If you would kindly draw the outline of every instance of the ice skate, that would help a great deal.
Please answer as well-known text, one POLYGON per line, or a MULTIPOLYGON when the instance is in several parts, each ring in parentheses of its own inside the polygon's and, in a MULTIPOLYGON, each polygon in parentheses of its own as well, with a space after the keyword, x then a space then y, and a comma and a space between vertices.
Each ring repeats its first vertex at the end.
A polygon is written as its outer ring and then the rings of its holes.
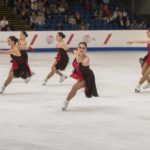
POLYGON ((48 80, 49 79, 44 79, 43 84, 41 85, 45 86, 48 80))
POLYGON ((137 85, 137 87, 135 89, 135 93, 139 93, 141 91, 140 86, 141 85, 137 85))
POLYGON ((60 78, 59 82, 61 83, 68 78, 67 77, 66 75, 62 75, 60 78))
POLYGON ((0 89, 0 94, 4 93, 5 87, 3 85, 0 89))
POLYGON ((64 111, 67 109, 69 103, 66 99, 63 103, 62 108, 63 112, 64 111))

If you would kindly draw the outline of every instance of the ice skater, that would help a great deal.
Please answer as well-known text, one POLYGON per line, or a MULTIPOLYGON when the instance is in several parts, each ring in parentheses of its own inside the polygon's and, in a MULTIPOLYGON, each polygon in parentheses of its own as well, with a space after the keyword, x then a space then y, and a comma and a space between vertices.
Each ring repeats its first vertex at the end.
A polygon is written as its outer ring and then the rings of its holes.
POLYGON ((137 92, 137 93, 141 91, 141 86, 146 80, 148 81, 147 84, 142 88, 150 88, 150 76, 149 78, 150 72, 150 30, 149 28, 146 32, 148 38, 149 38, 148 40, 138 41, 130 41, 126 43, 129 44, 135 44, 133 43, 142 44, 147 44, 148 51, 148 55, 145 57, 145 61, 143 65, 142 66, 142 77, 141 77, 139 82, 136 88, 135 87, 135 92, 137 92))
POLYGON ((77 50, 74 50, 73 54, 75 57, 74 62, 73 60, 74 73, 70 76, 78 81, 73 85, 73 86, 66 99, 66 101, 65 99, 62 106, 62 110, 66 110, 71 99, 76 95, 77 91, 84 87, 85 89, 85 93, 86 97, 91 98, 93 96, 98 97, 97 89, 96 86, 95 81, 95 77, 93 72, 90 68, 90 61, 88 55, 86 54, 87 48, 87 44, 84 42, 80 42, 78 45, 78 46, 77 50))
POLYGON ((29 73, 28 67, 26 63, 21 55, 20 49, 19 48, 17 44, 18 40, 15 36, 10 36, 7 41, 7 42, 10 47, 10 49, 8 50, 0 50, 0 54, 8 54, 10 55, 12 59, 11 64, 12 62, 12 65, 10 69, 9 74, 5 82, 1 88, 0 89, 0 93, 3 93, 7 86, 12 82, 13 78, 17 78, 22 77, 20 78, 27 79, 30 75, 30 71, 29 73))
POLYGON ((60 83, 64 81, 67 77, 67 76, 61 73, 60 70, 63 71, 61 70, 65 70, 65 68, 66 68, 69 61, 69 58, 67 53, 68 49, 68 48, 63 39, 65 38, 65 37, 64 33, 60 32, 58 32, 56 36, 57 45, 57 49, 58 51, 57 56, 55 61, 52 65, 51 70, 50 72, 44 80, 43 85, 46 85, 47 81, 55 74, 59 75, 60 77, 59 83, 60 81, 60 83))
POLYGON ((31 77, 34 73, 35 72, 31 71, 28 60, 28 57, 27 50, 31 50, 30 49, 32 50, 31 46, 28 46, 26 39, 28 37, 28 33, 27 35, 26 31, 21 31, 20 34, 19 41, 18 39, 18 44, 21 54, 21 55, 25 61, 28 67, 28 72, 29 70, 30 76, 29 77, 25 79, 25 83, 28 83, 30 81, 31 77))

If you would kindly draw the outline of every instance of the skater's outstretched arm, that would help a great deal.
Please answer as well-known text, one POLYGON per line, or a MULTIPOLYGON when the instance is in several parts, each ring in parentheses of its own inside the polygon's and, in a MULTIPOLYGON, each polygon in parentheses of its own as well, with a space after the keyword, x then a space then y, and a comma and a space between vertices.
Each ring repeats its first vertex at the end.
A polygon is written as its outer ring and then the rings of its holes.
POLYGON ((141 40, 137 41, 129 41, 126 43, 130 45, 133 44, 150 44, 150 40, 141 41, 143 40, 139 41, 141 40))
POLYGON ((15 54, 15 52, 17 49, 17 47, 15 51, 15 49, 5 50, 0 50, 0 54, 15 54))

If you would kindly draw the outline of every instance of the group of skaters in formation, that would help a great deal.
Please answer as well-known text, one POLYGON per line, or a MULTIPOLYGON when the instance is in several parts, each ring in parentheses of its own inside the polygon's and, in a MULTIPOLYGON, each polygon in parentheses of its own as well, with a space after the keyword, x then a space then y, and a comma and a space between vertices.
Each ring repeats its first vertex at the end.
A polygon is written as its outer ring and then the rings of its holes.
MULTIPOLYGON (((59 75, 60 77, 59 83, 60 81, 60 83, 67 79, 67 76, 61 73, 62 69, 64 71, 68 64, 69 60, 68 54, 72 54, 75 58, 72 64, 73 64, 74 71, 71 75, 71 77, 77 80, 77 81, 72 87, 66 99, 63 101, 62 110, 66 110, 70 101, 76 94, 79 89, 84 88, 84 90, 86 97, 90 98, 93 96, 98 97, 98 94, 95 81, 95 77, 93 72, 90 68, 90 62, 89 58, 87 54, 87 44, 84 42, 80 42, 77 47, 76 50, 69 50, 67 46, 64 41, 65 36, 63 32, 58 32, 56 36, 57 46, 57 54, 55 62, 52 65, 50 73, 47 76, 44 80, 43 85, 46 85, 47 81, 55 74, 59 75)), ((31 47, 27 45, 26 38, 28 35, 25 31, 21 31, 19 39, 18 39, 14 36, 12 36, 8 37, 7 42, 11 49, 7 50, 0 50, 0 54, 10 54, 12 61, 11 60, 12 65, 10 69, 9 74, 5 82, 1 88, 0 93, 3 93, 8 85, 10 84, 14 77, 15 78, 20 78, 24 79, 25 83, 28 83, 34 74, 31 70, 29 66, 27 51, 28 50, 33 50, 31 47)), ((141 87, 143 83, 147 80, 147 84, 142 88, 150 88, 150 76, 149 78, 150 71, 150 30, 149 28, 146 32, 149 39, 149 40, 141 41, 128 41, 127 44, 132 44, 136 43, 141 44, 147 44, 148 50, 148 54, 143 58, 139 59, 141 64, 142 70, 142 76, 139 81, 138 85, 136 86, 135 91, 137 93, 141 91, 141 87)))
MULTIPOLYGON (((71 77, 77 80, 77 81, 73 86, 70 91, 66 99, 63 101, 62 110, 66 110, 68 106, 69 102, 76 94, 79 89, 84 88, 85 93, 86 97, 90 98, 93 96, 98 97, 97 89, 96 86, 95 81, 95 77, 93 71, 90 69, 89 58, 86 52, 87 52, 87 44, 84 42, 80 42, 76 50, 69 50, 67 46, 64 41, 65 36, 63 32, 58 32, 56 36, 57 46, 57 54, 55 62, 52 65, 50 73, 47 76, 44 80, 43 85, 46 85, 47 81, 55 74, 59 75, 60 77, 60 83, 64 81, 67 77, 67 76, 61 73, 63 69, 64 71, 68 64, 69 60, 68 54, 72 54, 75 58, 73 62, 73 66, 74 70, 72 74, 71 73, 71 77)), ((7 50, 0 50, 0 54, 10 54, 12 61, 11 60, 12 65, 10 69, 9 74, 5 82, 1 88, 0 93, 4 93, 4 92, 6 88, 11 82, 14 78, 20 78, 24 79, 25 83, 28 83, 34 73, 30 70, 28 59, 27 50, 32 50, 32 48, 31 47, 27 45, 26 38, 28 36, 26 32, 21 30, 20 34, 20 38, 18 39, 14 36, 12 36, 8 37, 7 42, 11 49, 7 50)))

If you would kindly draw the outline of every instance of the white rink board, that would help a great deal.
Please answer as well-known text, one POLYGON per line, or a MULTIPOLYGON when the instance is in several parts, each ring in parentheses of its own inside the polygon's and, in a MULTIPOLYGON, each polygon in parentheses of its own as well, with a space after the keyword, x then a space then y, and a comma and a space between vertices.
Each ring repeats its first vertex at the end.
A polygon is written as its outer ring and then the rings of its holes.
MULTIPOLYGON (((125 43, 130 40, 142 40, 147 39, 145 30, 130 30, 114 31, 108 30, 106 31, 63 31, 63 32, 66 36, 65 40, 68 45, 68 47, 75 47, 77 46, 79 42, 84 41, 88 43, 88 47, 96 48, 109 47, 144 47, 147 45, 141 45, 135 44, 130 46, 125 43)), ((55 39, 57 32, 58 31, 39 31, 37 32, 31 31, 26 33, 29 35, 27 39, 29 45, 32 41, 33 42, 32 47, 39 49, 48 49, 54 48, 56 47, 56 43, 55 39)), ((19 32, 0 32, 0 49, 8 49, 7 40, 8 37, 12 35, 19 37, 19 32)))

